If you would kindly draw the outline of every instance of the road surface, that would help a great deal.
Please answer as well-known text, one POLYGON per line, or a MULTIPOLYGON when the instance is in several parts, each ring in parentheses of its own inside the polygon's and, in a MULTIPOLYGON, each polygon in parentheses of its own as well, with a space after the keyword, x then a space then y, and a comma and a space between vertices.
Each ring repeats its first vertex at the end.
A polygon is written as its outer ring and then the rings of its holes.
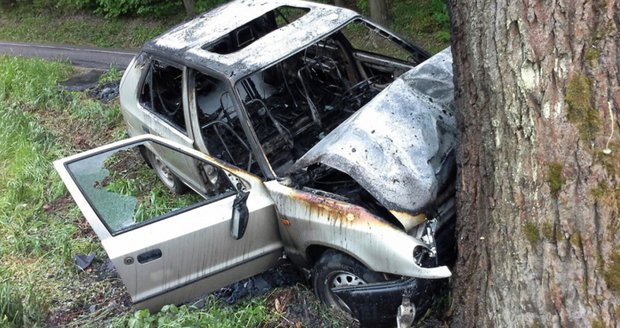
POLYGON ((135 54, 135 52, 128 50, 102 49, 98 48, 79 46, 34 44, 18 42, 4 42, 0 41, 0 55, 7 55, 33 57, 38 57, 46 59, 68 60, 73 65, 81 67, 106 70, 112 66, 121 70, 125 69, 135 54))

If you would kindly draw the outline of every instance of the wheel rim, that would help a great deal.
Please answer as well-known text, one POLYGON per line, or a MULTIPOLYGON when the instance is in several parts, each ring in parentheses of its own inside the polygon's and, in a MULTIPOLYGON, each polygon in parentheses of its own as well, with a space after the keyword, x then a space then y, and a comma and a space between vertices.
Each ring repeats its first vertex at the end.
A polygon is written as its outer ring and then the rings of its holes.
POLYGON ((331 306, 340 308, 351 315, 351 311, 347 304, 332 292, 332 288, 342 287, 364 285, 367 283, 364 280, 355 274, 347 271, 336 271, 328 275, 325 281, 325 283, 328 288, 328 292, 327 299, 331 306))
POLYGON ((173 174, 167 166, 161 161, 159 157, 155 157, 154 166, 157 173, 163 183, 169 188, 173 188, 175 183, 173 174))

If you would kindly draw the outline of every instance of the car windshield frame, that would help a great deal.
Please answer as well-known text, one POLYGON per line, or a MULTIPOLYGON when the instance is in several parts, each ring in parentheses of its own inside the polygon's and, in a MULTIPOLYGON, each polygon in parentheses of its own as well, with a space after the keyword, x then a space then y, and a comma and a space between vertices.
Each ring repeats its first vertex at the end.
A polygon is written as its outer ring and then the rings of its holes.
MULTIPOLYGON (((234 78, 228 78, 229 82, 232 87, 232 91, 233 97, 237 103, 241 121, 245 129, 249 129, 246 133, 252 146, 253 151, 258 151, 259 153, 255 155, 258 161, 264 161, 264 170, 268 170, 264 173, 267 181, 282 178, 287 175, 280 176, 276 173, 263 148, 258 138, 244 102, 238 88, 242 82, 254 75, 272 67, 292 57, 300 52, 325 39, 339 32, 349 25, 358 22, 364 25, 369 29, 382 32, 375 32, 380 36, 385 38, 404 50, 410 52, 412 56, 419 55, 429 55, 424 50, 414 45, 402 37, 370 21, 363 16, 357 15, 348 20, 333 30, 328 33, 318 36, 302 46, 284 56, 272 61, 268 64, 260 66, 248 73, 234 78), (387 34, 389 38, 381 34, 387 34), (255 146, 257 150, 254 150, 255 146)), ((387 57, 381 54, 375 55, 393 59, 402 63, 402 59, 387 57)))

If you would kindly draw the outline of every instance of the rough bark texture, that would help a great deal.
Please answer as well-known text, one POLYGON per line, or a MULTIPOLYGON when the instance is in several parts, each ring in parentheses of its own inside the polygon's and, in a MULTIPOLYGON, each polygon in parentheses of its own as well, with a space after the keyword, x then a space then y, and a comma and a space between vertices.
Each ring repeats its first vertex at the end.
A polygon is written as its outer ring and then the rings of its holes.
POLYGON ((370 18, 375 22, 383 26, 389 26, 390 21, 389 12, 389 0, 368 0, 369 10, 370 14, 370 18))
POLYGON ((195 0, 183 0, 183 4, 186 12, 187 17, 191 17, 195 15, 195 0))
POLYGON ((453 42, 457 105, 460 109, 460 136, 458 192, 459 221, 458 225, 459 257, 454 284, 454 327, 620 327, 620 217, 620 124, 620 90, 618 85, 620 78, 620 0, 519 0, 452 0, 453 42), (613 124, 615 132, 609 144, 610 154, 605 154, 613 124))
POLYGON ((345 0, 334 0, 334 4, 337 6, 343 7, 347 7, 347 4, 345 0))

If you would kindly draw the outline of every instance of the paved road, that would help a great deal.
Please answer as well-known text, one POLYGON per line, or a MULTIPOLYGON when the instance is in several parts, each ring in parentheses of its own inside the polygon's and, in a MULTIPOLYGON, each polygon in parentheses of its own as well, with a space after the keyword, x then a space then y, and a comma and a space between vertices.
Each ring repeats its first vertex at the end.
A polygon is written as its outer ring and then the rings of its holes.
POLYGON ((0 42, 0 55, 4 54, 17 56, 38 57, 49 59, 67 60, 76 66, 98 69, 107 69, 113 66, 119 69, 124 70, 136 53, 126 50, 102 49, 79 46, 55 45, 33 44, 17 42, 0 42))

